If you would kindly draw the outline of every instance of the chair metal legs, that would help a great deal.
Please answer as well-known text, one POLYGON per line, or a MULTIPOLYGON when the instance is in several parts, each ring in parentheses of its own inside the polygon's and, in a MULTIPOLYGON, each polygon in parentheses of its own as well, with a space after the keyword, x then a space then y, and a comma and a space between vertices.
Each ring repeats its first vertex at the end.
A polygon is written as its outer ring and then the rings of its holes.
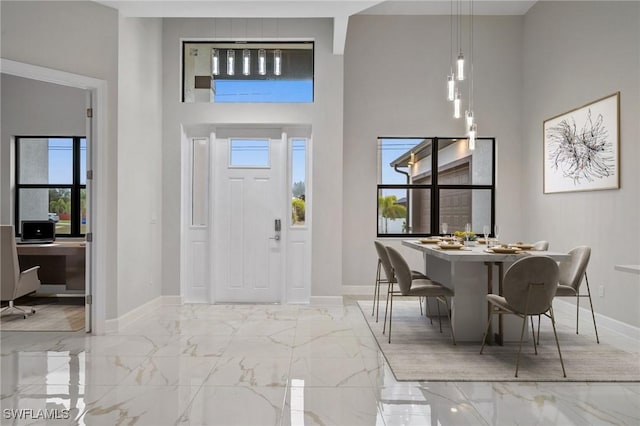
MULTIPOLYGON (((576 297, 576 334, 579 334, 579 301, 581 297, 588 297, 590 306, 596 339, 596 340, 599 345, 599 338, 592 301, 589 283, 588 278, 585 271, 585 281, 587 289, 587 295, 580 295, 578 290, 576 297)), ((538 345, 540 340, 539 336, 540 332, 540 318, 538 318, 538 326, 537 339, 538 345)))
MULTIPOLYGON (((587 289, 587 295, 589 299, 593 323, 596 336, 597 343, 599 344, 599 338, 597 330, 596 322, 595 317, 592 301, 590 289, 587 274, 585 271, 585 281, 587 289)), ((578 323, 576 326, 576 334, 578 334, 578 323)), ((578 315, 576 317, 578 320, 578 315)))
POLYGON ((559 344, 559 342, 556 330, 555 322, 555 318, 553 313, 553 309, 554 308, 550 307, 549 312, 549 316, 551 320, 555 339, 559 355, 563 373, 563 377, 566 377, 566 374, 562 356, 559 344))
POLYGON ((378 322, 379 302, 380 293, 381 275, 381 267, 382 265, 380 260, 378 260, 376 278, 374 289, 374 296, 373 300, 372 317, 375 312, 376 318, 376 322, 378 322))
MULTIPOLYGON (((387 311, 389 314, 389 322, 388 343, 391 343, 392 312, 393 304, 394 292, 390 291, 389 290, 387 300, 387 309, 385 309, 385 314, 383 330, 384 335, 386 331, 387 315, 387 311), (388 302, 390 297, 390 303, 388 302)), ((440 296, 436 297, 437 301, 445 304, 448 317, 450 322, 452 341, 454 345, 456 345, 455 334, 453 325, 451 319, 451 311, 446 296, 440 296)), ((438 314, 440 329, 441 334, 442 332, 442 328, 440 310, 438 303, 438 314)))
POLYGON ((30 312, 28 312, 24 309, 18 306, 15 306, 13 300, 11 300, 8 305, 0 310, 0 314, 5 313, 5 311, 9 312, 10 313, 15 310, 20 311, 25 319, 28 317, 28 314, 35 314, 36 310, 32 307, 30 308, 30 312))
MULTIPOLYGON (((522 323, 520 340, 516 363, 515 377, 518 377, 519 365, 520 357, 524 335, 525 325, 526 327, 527 316, 529 316, 531 320, 533 341, 535 354, 538 355, 537 346, 539 343, 539 336, 536 344, 535 332, 533 328, 533 316, 516 314, 516 315, 521 316, 523 320, 522 323)), ((550 307, 548 313, 542 314, 550 318, 552 326, 560 360, 563 373, 563 377, 566 377, 566 373, 560 347, 555 324, 555 319, 552 306, 550 307)), ((492 318, 490 316, 483 337, 480 352, 481 355, 486 344, 486 339, 491 323, 492 318)), ((493 311, 492 313, 508 313, 506 312, 493 311)))

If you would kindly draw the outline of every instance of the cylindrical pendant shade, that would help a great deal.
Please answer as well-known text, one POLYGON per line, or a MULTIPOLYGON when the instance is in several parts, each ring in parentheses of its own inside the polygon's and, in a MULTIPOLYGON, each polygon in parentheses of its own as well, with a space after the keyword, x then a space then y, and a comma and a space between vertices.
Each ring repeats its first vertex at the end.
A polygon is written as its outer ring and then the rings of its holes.
POLYGON ((212 75, 219 75, 220 71, 220 59, 219 50, 214 48, 213 50, 212 48, 211 59, 212 75))
POLYGON ((449 74, 447 78, 447 100, 450 101, 454 101, 455 97, 455 79, 453 74, 449 74))
POLYGON ((457 79, 460 81, 464 80, 464 57, 462 53, 463 52, 460 52, 457 59, 457 79))
POLYGON ((275 51, 274 49, 274 75, 281 75, 282 71, 282 52, 280 49, 276 49, 275 51))
POLYGON ((235 73, 235 51, 231 49, 227 51, 227 75, 234 75, 235 73))
POLYGON ((454 101, 454 118, 460 118, 461 114, 461 97, 459 92, 456 92, 455 98, 454 101))
POLYGON ((266 50, 264 49, 259 49, 258 52, 258 71, 259 75, 266 75, 266 50))
POLYGON ((475 143, 477 135, 477 126, 474 122, 469 128, 468 135, 468 149, 471 150, 475 150, 475 143))
POLYGON ((247 76, 250 75, 250 57, 251 59, 250 50, 248 49, 244 49, 243 52, 243 58, 242 63, 243 75, 247 76))

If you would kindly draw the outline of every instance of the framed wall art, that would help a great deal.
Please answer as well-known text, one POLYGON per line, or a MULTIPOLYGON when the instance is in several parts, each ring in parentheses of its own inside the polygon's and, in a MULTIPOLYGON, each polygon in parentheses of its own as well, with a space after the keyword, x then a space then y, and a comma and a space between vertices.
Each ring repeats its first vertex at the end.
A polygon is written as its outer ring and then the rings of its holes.
POLYGON ((617 189, 620 185, 619 154, 619 105, 620 91, 611 95, 544 121, 543 126, 543 190, 544 194, 564 192, 613 189, 617 189))

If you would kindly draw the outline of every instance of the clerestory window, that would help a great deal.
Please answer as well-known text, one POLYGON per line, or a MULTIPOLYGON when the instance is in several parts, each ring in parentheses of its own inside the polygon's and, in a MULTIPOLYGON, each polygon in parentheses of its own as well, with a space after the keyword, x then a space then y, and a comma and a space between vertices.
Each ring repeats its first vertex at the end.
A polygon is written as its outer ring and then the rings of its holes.
POLYGON ((183 43, 183 68, 182 101, 186 103, 312 103, 314 98, 314 42, 292 42, 282 43, 189 41, 183 43))

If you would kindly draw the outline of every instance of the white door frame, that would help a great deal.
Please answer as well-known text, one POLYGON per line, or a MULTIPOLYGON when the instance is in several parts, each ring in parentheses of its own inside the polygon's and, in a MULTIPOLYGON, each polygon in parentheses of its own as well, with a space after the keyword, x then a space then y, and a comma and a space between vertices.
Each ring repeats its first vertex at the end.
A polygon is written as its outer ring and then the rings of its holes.
MULTIPOLYGON (((290 128, 283 127, 280 132, 282 141, 285 188, 289 188, 291 159, 290 154, 291 139, 295 137, 305 138, 307 142, 306 171, 307 199, 307 226, 290 233, 290 216, 291 202, 288 194, 284 197, 282 225, 283 284, 280 290, 280 303, 309 303, 311 292, 311 220, 312 212, 311 151, 312 137, 309 125, 290 128), (299 240, 293 241, 292 236, 301 231, 307 233, 303 253, 297 253, 303 268, 290 275, 293 245, 297 243, 300 248, 299 240), (291 277, 302 277, 293 284, 291 277)), ((213 281, 215 274, 213 262, 208 263, 209 294, 205 294, 200 286, 192 287, 192 271, 189 267, 191 237, 189 233, 191 229, 191 200, 192 156, 191 147, 193 139, 208 138, 210 144, 209 155, 211 166, 209 170, 211 177, 209 189, 209 200, 215 200, 215 186, 214 175, 215 161, 213 145, 221 139, 228 139, 229 129, 238 129, 239 125, 229 126, 211 123, 207 125, 181 125, 181 205, 180 266, 181 296, 186 303, 215 303, 215 292, 213 281)), ((210 207, 208 227, 209 253, 213 253, 213 239, 214 209, 210 207)), ((274 126, 266 126, 267 134, 273 134, 274 126)), ((247 127, 259 131, 260 127, 255 124, 247 127)), ((254 132, 251 137, 259 137, 254 132)))
POLYGON ((91 294, 93 300, 91 312, 92 334, 105 334, 106 306, 106 264, 107 242, 103 236, 107 236, 106 221, 100 221, 101 215, 106 215, 107 207, 106 191, 107 183, 112 180, 106 165, 106 155, 104 143, 106 139, 107 107, 107 81, 86 76, 0 58, 0 69, 2 73, 39 81, 83 89, 91 92, 91 106, 93 110, 93 124, 90 139, 93 153, 90 166, 93 171, 93 189, 88 213, 89 217, 87 222, 94 237, 94 241, 86 246, 86 261, 90 263, 88 270, 90 275, 89 280, 85 285, 87 294, 91 294))

